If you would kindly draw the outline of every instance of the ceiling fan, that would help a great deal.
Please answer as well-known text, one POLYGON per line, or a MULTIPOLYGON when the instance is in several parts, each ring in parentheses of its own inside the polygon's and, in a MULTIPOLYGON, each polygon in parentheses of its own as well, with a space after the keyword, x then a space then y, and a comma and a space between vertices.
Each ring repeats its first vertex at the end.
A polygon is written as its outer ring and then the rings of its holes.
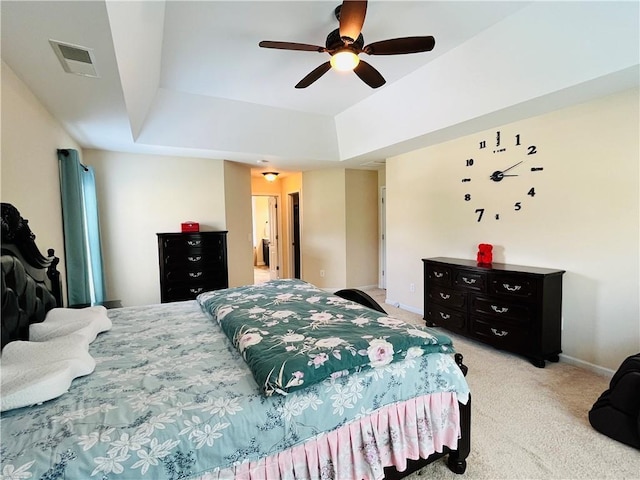
POLYGON ((385 84, 385 79, 374 67, 358 57, 361 52, 370 55, 393 55, 415 53, 430 51, 434 48, 435 40, 433 36, 417 36, 397 38, 375 42, 364 46, 364 39, 361 33, 367 11, 367 1, 358 1, 346 0, 335 9, 335 15, 339 23, 339 28, 331 32, 327 37, 325 47, 299 43, 276 41, 260 41, 259 46, 265 48, 322 52, 331 54, 331 59, 314 69, 297 84, 294 88, 306 88, 332 68, 345 71, 353 70, 358 77, 372 88, 377 88, 385 84))

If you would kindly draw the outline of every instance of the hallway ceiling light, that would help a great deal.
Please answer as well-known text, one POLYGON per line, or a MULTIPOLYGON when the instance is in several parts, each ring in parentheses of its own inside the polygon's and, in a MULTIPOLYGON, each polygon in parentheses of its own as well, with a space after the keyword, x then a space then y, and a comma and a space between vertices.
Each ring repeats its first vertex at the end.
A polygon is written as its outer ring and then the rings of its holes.
POLYGON ((265 178, 267 181, 271 182, 275 181, 277 177, 280 174, 277 172, 263 172, 262 174, 265 178))

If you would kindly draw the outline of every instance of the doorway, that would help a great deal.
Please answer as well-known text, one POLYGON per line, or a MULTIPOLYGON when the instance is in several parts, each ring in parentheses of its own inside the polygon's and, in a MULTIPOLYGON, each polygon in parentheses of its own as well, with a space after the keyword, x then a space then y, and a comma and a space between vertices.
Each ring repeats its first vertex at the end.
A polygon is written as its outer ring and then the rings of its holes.
POLYGON ((252 200, 253 242, 254 248, 254 284, 258 284, 263 283, 269 280, 280 278, 280 268, 278 228, 278 197, 266 195, 253 195, 252 200))
POLYGON ((291 271, 293 278, 300 279, 301 277, 301 262, 300 257, 301 253, 300 246, 300 223, 299 200, 299 192, 289 193, 289 196, 290 226, 291 238, 290 259, 291 271))

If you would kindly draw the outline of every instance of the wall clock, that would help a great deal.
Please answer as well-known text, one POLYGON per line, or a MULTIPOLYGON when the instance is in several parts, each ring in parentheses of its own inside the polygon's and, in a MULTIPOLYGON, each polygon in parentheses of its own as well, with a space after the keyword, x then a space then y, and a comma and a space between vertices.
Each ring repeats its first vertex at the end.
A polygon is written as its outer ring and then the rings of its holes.
POLYGON ((494 138, 480 140, 473 156, 464 160, 462 183, 465 187, 464 192, 464 202, 471 207, 477 222, 483 222, 489 219, 500 220, 501 216, 508 212, 521 212, 529 200, 537 196, 535 181, 544 169, 538 162, 539 147, 535 144, 530 143, 520 134, 510 135, 497 130, 494 138))

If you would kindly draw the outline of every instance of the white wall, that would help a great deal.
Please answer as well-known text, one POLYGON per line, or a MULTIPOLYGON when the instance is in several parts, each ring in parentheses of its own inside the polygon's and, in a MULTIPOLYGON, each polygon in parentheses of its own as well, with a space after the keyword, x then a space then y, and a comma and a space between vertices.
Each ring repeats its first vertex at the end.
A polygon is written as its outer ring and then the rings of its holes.
POLYGON ((129 154, 88 149, 84 151, 84 161, 95 168, 100 216, 107 294, 110 299, 120 299, 124 306, 160 303, 159 263, 156 233, 179 232, 183 221, 199 221, 201 231, 226 230, 223 161, 206 159, 129 154))
POLYGON ((2 62, 1 108, 1 200, 14 205, 27 220, 35 235, 37 244, 45 255, 48 248, 54 248, 56 255, 61 258, 60 269, 64 292, 66 292, 65 282, 66 274, 64 262, 64 241, 62 227, 62 217, 57 149, 80 149, 76 142, 49 113, 6 63, 2 62))
POLYGON ((388 159, 386 167, 387 206, 387 298, 412 310, 423 312, 423 283, 422 258, 443 256, 475 259, 478 243, 494 243, 496 262, 564 269, 563 328, 562 346, 565 357, 615 370, 623 358, 640 350, 639 267, 639 91, 635 89, 601 99, 492 129, 388 159), (523 147, 534 143, 539 151, 534 157, 518 156, 516 147, 510 146, 506 154, 483 154, 477 149, 480 141, 495 142, 496 130, 501 132, 504 145, 520 133, 523 147), (525 163, 511 171, 520 175, 497 183, 488 179, 492 171, 503 169, 524 158, 525 163), (487 210, 480 223, 474 210, 480 206, 487 210), (544 171, 527 174, 527 166, 542 166, 544 171), (538 193, 532 198, 525 193, 533 185, 538 193), (464 167, 468 158, 475 158, 474 168, 464 167), (523 209, 515 213, 512 205, 522 201, 523 209), (471 192, 473 201, 464 202, 464 194, 471 192), (470 176, 473 182, 463 183, 461 179, 470 176), (411 283, 416 285, 415 293, 408 291, 411 283), (491 215, 500 211, 500 221, 491 215))

